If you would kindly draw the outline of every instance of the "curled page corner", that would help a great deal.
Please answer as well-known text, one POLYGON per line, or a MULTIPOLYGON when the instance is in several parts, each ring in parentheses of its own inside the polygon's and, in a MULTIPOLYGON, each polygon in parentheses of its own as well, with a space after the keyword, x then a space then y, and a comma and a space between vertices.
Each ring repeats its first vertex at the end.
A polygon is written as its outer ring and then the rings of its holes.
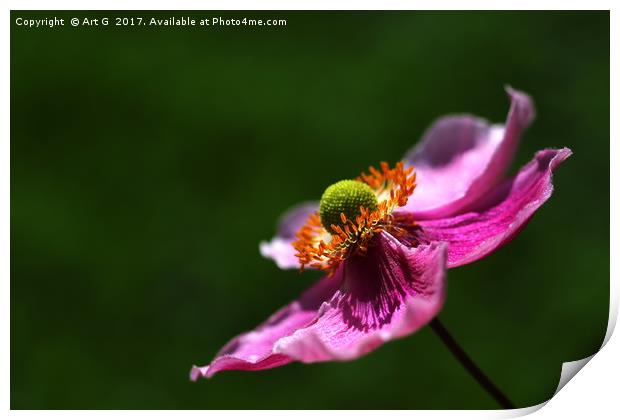
POLYGON ((618 310, 618 302, 610 295, 611 299, 610 304, 610 309, 606 333, 599 349, 594 354, 579 360, 563 363, 559 383, 552 397, 556 395, 586 364, 599 352, 600 352, 610 339, 616 325, 618 310))
POLYGON ((552 397, 556 395, 586 364, 599 352, 602 350, 609 340, 615 328, 617 317, 617 304, 612 301, 610 304, 610 310, 606 334, 600 347, 594 354, 579 360, 563 363, 559 383, 552 397))
POLYGON ((541 409, 584 367, 596 354, 602 350, 609 340, 615 328, 617 317, 617 302, 612 301, 610 307, 610 312, 606 334, 600 348, 593 354, 582 359, 563 363, 558 385, 553 395, 550 399, 536 405, 531 406, 514 410, 505 410, 506 416, 503 418, 525 416, 541 409))
POLYGON ((531 414, 537 411, 545 406, 567 383, 597 354, 595 352, 594 354, 582 359, 563 363, 558 385, 552 397, 549 399, 533 406, 503 411, 504 415, 499 416, 502 418, 510 418, 519 417, 531 414))
POLYGON ((558 385, 555 391, 553 396, 555 396, 575 375, 597 354, 595 353, 592 355, 579 360, 567 362, 563 363, 560 377, 558 385))
POLYGON ((582 359, 563 363, 558 385, 551 398, 536 405, 512 410, 503 410, 499 418, 511 418, 524 416, 535 412, 544 407, 587 363, 599 352, 603 349, 611 337, 616 325, 618 310, 618 304, 617 299, 612 296, 610 303, 610 310, 606 334, 600 347, 596 352, 589 356, 582 359))

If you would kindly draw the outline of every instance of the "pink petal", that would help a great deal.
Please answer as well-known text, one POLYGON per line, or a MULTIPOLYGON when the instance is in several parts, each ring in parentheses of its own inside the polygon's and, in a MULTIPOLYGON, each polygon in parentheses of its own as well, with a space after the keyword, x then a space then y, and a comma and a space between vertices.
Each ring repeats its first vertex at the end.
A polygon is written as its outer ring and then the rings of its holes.
POLYGON ((431 321, 441 309, 444 300, 445 260, 445 244, 424 245, 414 248, 406 247, 388 234, 380 233, 374 246, 370 247, 365 257, 357 256, 351 257, 338 273, 344 276, 343 286, 335 294, 332 299, 321 306, 318 317, 312 324, 295 332, 291 336, 280 339, 274 346, 276 352, 307 363, 331 360, 348 360, 357 358, 373 350, 386 342, 412 333, 431 321))
POLYGON ((332 297, 341 282, 338 278, 326 276, 304 293, 300 298, 281 309, 273 315, 265 322, 252 331, 240 335, 231 340, 218 354, 210 365, 200 367, 194 366, 190 373, 190 378, 194 381, 201 377, 210 377, 219 371, 230 370, 261 370, 283 365, 293 361, 290 357, 273 351, 274 344, 282 337, 290 335, 295 331, 310 324, 316 317, 321 304, 332 297))
POLYGON ((445 288, 446 244, 421 245, 416 248, 408 248, 387 233, 377 234, 375 245, 369 248, 367 255, 352 257, 331 277, 325 277, 303 294, 301 298, 280 310, 267 321, 252 331, 240 335, 229 342, 218 354, 209 366, 191 368, 190 378, 194 381, 201 377, 211 377, 217 372, 225 370, 260 370, 280 366, 296 360, 307 362, 354 359, 361 356, 390 340, 410 334, 423 326, 435 317, 443 305, 445 288))
POLYGON ((281 217, 275 237, 268 242, 263 240, 259 245, 259 249, 262 256, 266 258, 273 259, 278 267, 282 269, 299 268, 300 266, 298 258, 295 255, 297 252, 291 244, 295 239, 295 234, 303 225, 311 214, 318 211, 320 205, 316 202, 306 202, 290 209, 281 217))
POLYGON ((401 211, 412 212, 417 219, 429 219, 453 215, 470 205, 483 196, 500 181, 502 176, 510 164, 522 133, 533 120, 535 112, 531 99, 523 93, 507 87, 507 92, 511 100, 511 105, 505 125, 490 125, 484 120, 468 115, 445 117, 437 121, 425 134, 419 144, 406 154, 405 161, 415 166, 417 177, 417 187, 413 197, 401 211))
POLYGON ((535 212, 553 193, 552 172, 573 153, 568 148, 557 149, 548 149, 537 152, 533 160, 523 167, 515 177, 507 180, 496 188, 477 204, 477 209, 454 217, 435 220, 419 221, 419 237, 430 242, 443 241, 448 243, 448 267, 452 268, 473 262, 486 256, 511 240, 525 225, 535 212))

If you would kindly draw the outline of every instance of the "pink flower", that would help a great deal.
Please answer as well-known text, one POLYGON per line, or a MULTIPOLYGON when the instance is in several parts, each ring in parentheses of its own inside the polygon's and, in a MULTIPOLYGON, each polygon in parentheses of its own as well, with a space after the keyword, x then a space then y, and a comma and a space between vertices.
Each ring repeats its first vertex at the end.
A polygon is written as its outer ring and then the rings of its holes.
POLYGON ((431 321, 441 309, 445 298, 445 271, 483 258, 510 241, 526 224, 536 211, 553 193, 552 174, 556 167, 572 154, 568 148, 542 150, 512 178, 503 178, 516 150, 521 134, 534 118, 534 109, 530 98, 524 93, 508 88, 511 105, 505 125, 491 125, 482 119, 467 115, 450 116, 439 119, 394 169, 383 163, 379 170, 373 168, 353 181, 343 181, 328 188, 320 203, 301 204, 284 215, 275 238, 260 245, 262 255, 275 261, 280 268, 312 267, 325 270, 329 273, 294 301, 285 306, 256 328, 231 340, 208 366, 191 368, 191 380, 211 376, 222 370, 263 370, 296 361, 308 363, 323 361, 356 359, 389 341, 413 333, 431 321))

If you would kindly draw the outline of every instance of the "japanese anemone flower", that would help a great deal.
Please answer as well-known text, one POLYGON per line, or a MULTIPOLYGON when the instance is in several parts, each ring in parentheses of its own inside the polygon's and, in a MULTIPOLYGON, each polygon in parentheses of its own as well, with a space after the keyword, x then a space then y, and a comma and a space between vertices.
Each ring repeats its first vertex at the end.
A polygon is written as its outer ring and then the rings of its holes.
POLYGON ((542 150, 512 178, 504 179, 503 175, 511 162, 522 133, 535 117, 531 99, 524 93, 507 88, 511 104, 505 125, 491 125, 482 119, 467 115, 449 116, 439 119, 425 134, 419 144, 405 154, 403 161, 390 168, 386 162, 353 180, 340 181, 327 188, 319 203, 307 203, 292 209, 283 216, 275 239, 260 244, 261 255, 274 260, 280 268, 314 268, 327 271, 326 275, 297 299, 281 309, 256 328, 233 339, 220 351, 210 365, 192 368, 190 378, 209 377, 223 370, 259 370, 277 367, 294 361, 313 362, 356 359, 389 341, 412 333, 434 320, 445 300, 445 269, 461 266, 483 258, 507 243, 523 228, 536 211, 553 193, 552 173, 572 152, 567 148, 542 150))

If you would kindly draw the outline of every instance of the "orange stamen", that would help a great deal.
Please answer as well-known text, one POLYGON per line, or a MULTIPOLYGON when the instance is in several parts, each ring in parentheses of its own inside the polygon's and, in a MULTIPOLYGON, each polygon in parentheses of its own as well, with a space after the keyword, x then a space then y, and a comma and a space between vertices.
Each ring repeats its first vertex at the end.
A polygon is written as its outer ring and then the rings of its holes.
MULTIPOLYGON (((379 202, 375 211, 360 206, 360 213, 354 220, 348 219, 344 213, 340 214, 341 225, 330 225, 335 233, 331 234, 323 227, 318 212, 310 215, 304 226, 297 232, 297 238, 293 243, 303 271, 305 266, 321 269, 333 273, 341 262, 354 253, 365 254, 368 248, 369 241, 376 233, 386 230, 398 235, 403 229, 393 224, 392 210, 397 207, 404 206, 413 193, 416 186, 416 177, 413 167, 405 167, 401 160, 393 169, 385 162, 381 162, 379 170, 371 166, 369 170, 370 174, 362 173, 356 180, 366 183, 374 190, 379 202)), ((413 220, 408 220, 408 224, 413 224, 413 220)))

